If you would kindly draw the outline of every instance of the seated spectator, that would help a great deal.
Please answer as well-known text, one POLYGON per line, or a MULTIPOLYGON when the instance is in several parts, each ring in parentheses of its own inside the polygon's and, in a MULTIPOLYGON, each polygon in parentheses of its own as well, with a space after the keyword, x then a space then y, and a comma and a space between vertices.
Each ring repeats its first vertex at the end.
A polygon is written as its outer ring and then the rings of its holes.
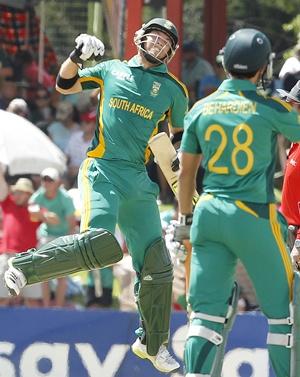
POLYGON ((81 119, 81 129, 75 132, 71 135, 68 143, 65 150, 65 153, 68 159, 68 168, 67 177, 69 188, 73 187, 76 183, 79 168, 82 162, 86 157, 86 152, 89 147, 95 131, 96 111, 92 111, 82 114, 81 119))
POLYGON ((199 51, 198 47, 196 43, 192 41, 188 42, 184 42, 182 50, 183 54, 182 59, 182 73, 181 77, 184 84, 186 85, 189 92, 190 104, 191 106, 198 100, 197 93, 197 88, 200 82, 204 76, 209 75, 214 75, 214 70, 210 63, 203 58, 199 56, 199 51))
POLYGON ((74 109, 72 104, 66 101, 62 101, 58 103, 56 114, 56 120, 49 125, 47 130, 50 137, 55 144, 64 152, 65 152, 68 143, 72 135, 80 130, 79 124, 74 121, 74 109))

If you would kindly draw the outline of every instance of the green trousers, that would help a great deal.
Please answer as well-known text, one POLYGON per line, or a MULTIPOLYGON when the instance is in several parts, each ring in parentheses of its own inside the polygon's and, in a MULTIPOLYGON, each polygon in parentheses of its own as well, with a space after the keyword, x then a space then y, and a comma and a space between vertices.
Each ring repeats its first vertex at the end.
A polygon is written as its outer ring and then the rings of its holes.
MULTIPOLYGON (((142 279, 143 273, 149 269, 146 265, 151 258, 145 258, 146 253, 152 250, 151 246, 158 242, 162 255, 164 251, 161 241, 162 233, 160 215, 156 200, 159 191, 157 184, 151 181, 147 173, 145 166, 123 161, 107 161, 103 159, 86 159, 82 165, 79 177, 79 187, 82 195, 83 209, 81 223, 81 230, 101 227, 114 233, 117 223, 125 238, 126 244, 132 258, 133 266, 137 274, 137 282, 135 286, 135 292, 141 319, 142 326, 138 333, 151 355, 155 355, 158 351, 160 345, 168 341, 169 326, 171 310, 172 282, 163 284, 158 289, 154 282, 153 286, 142 279), (157 309, 154 316, 154 308, 157 309)), ((151 268, 151 273, 154 279, 164 267, 161 258, 157 258, 157 268, 151 268)), ((166 273, 171 281, 172 271, 171 265, 166 273)))
POLYGON ((80 170, 78 182, 83 206, 81 220, 81 231, 91 228, 104 228, 114 233, 117 222, 125 238, 127 246, 132 257, 134 269, 140 274, 143 266, 146 249, 156 240, 162 236, 162 231, 159 211, 156 200, 159 191, 157 184, 151 181, 144 166, 132 164, 120 161, 108 161, 101 159, 96 159, 88 158, 83 163, 80 170))
MULTIPOLYGON (((284 241, 287 228, 284 218, 278 213, 274 204, 263 205, 236 201, 231 201, 203 194, 195 209, 193 223, 191 231, 192 252, 190 284, 188 302, 192 311, 208 314, 214 316, 225 316, 228 308, 227 303, 230 296, 234 281, 237 258, 243 263, 255 288, 260 307, 267 318, 274 319, 287 318, 289 314, 289 304, 292 298, 293 272, 289 254, 284 241)), ((217 346, 202 337, 193 336, 187 339, 185 346, 185 365, 187 373, 209 375, 213 364, 217 346)), ((271 362, 277 377, 286 377, 290 375, 290 348, 271 344, 268 348, 271 362)), ((223 324, 196 318, 191 322, 196 325, 201 325, 222 334, 223 324)), ((269 332, 285 333, 291 332, 291 326, 285 325, 270 325, 269 332)))

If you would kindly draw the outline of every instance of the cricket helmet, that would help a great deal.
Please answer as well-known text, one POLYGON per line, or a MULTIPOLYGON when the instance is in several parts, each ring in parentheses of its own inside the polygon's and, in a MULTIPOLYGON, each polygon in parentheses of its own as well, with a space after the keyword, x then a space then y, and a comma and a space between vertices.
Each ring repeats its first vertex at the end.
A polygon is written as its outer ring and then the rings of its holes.
POLYGON ((228 72, 234 74, 254 74, 261 68, 266 67, 266 73, 267 79, 271 78, 273 73, 272 66, 274 55, 271 50, 271 43, 266 35, 258 30, 249 28, 244 28, 233 33, 228 39, 224 48, 223 63, 224 69, 228 72))
POLYGON ((174 24, 170 21, 166 19, 162 18, 155 18, 142 25, 142 28, 135 33, 134 42, 138 48, 143 54, 148 61, 154 64, 158 64, 167 63, 171 60, 175 53, 178 47, 178 32, 174 24), (167 42, 169 48, 164 58, 158 58, 162 50, 161 50, 154 54, 150 52, 145 49, 145 43, 152 34, 153 31, 160 31, 166 34, 171 40, 171 44, 159 36, 154 39, 152 43, 155 45, 157 44, 159 39, 162 41, 167 42))

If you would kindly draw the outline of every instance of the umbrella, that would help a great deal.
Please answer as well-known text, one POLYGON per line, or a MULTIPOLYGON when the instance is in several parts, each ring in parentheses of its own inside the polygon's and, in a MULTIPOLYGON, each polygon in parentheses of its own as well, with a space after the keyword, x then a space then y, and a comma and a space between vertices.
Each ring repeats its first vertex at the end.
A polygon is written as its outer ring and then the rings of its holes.
POLYGON ((9 168, 9 175, 34 174, 40 174, 44 168, 51 167, 57 168, 61 174, 66 170, 66 157, 62 151, 44 133, 28 120, 13 113, 6 111, 0 110, 0 162, 9 168))

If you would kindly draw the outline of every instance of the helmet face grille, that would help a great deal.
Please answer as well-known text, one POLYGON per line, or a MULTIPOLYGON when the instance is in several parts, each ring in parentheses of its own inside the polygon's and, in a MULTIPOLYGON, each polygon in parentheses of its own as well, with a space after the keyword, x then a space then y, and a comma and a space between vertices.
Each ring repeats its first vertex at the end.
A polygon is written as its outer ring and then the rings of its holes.
POLYGON ((142 51, 144 56, 152 63, 157 64, 165 63, 166 64, 172 59, 178 47, 178 35, 177 30, 174 24, 168 20, 159 18, 156 18, 143 25, 141 29, 137 31, 134 38, 134 42, 140 51, 142 51), (166 39, 161 36, 158 36, 154 31, 159 31, 167 35, 170 39, 172 44, 166 39), (163 58, 159 57, 159 56, 164 49, 167 52, 163 58), (145 49, 145 42, 150 43, 150 48, 145 49))
POLYGON ((176 49, 178 44, 179 37, 178 36, 178 32, 174 24, 170 21, 166 19, 160 18, 154 18, 147 23, 142 26, 142 28, 144 32, 148 32, 152 30, 157 30, 161 31, 165 33, 169 36, 172 41, 173 49, 176 49))
POLYGON ((155 62, 156 61, 160 63, 166 63, 172 58, 175 53, 175 51, 169 41, 161 36, 151 32, 147 32, 138 37, 135 39, 135 43, 139 49, 140 49, 145 53, 153 57, 155 62), (146 50, 145 46, 146 42, 148 46, 146 50), (163 58, 160 56, 164 52, 163 58))

